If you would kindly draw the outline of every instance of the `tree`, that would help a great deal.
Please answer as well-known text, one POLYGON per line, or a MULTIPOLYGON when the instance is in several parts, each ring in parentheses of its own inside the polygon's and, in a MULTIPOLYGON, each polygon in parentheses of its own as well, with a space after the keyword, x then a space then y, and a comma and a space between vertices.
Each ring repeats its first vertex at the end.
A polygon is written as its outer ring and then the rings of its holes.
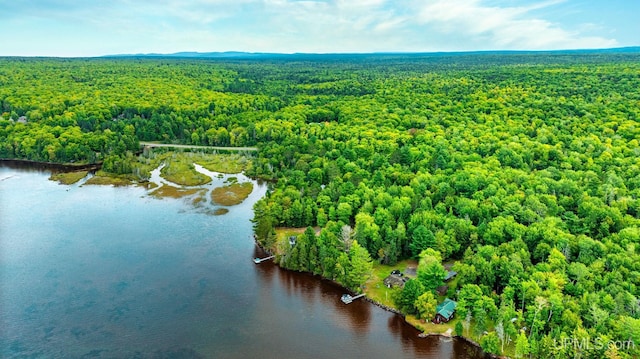
POLYGON ((455 329, 456 336, 463 336, 463 321, 459 320, 456 322, 455 329))
POLYGON ((426 291, 434 291, 443 284, 443 281, 446 276, 446 271, 441 263, 441 258, 440 253, 430 248, 420 252, 420 258, 417 270, 417 276, 426 291))
POLYGON ((410 247, 413 255, 416 257, 424 250, 428 248, 435 248, 436 243, 436 239, 433 233, 428 228, 421 224, 414 230, 410 247))
POLYGON ((540 296, 536 296, 535 301, 535 308, 534 313, 530 327, 531 327, 529 338, 529 340, 534 333, 535 333, 535 329, 539 328, 539 324, 540 325, 544 323, 538 323, 541 321, 537 320, 538 316, 544 307, 545 308, 548 304, 548 300, 544 297, 540 296))
POLYGON ((502 320, 495 326, 495 330, 496 334, 500 340, 500 346, 501 352, 504 352, 504 344, 506 339, 506 335, 502 320))
POLYGON ((371 253, 375 254, 380 248, 380 241, 379 226, 375 222, 373 217, 369 214, 360 212, 355 217, 355 232, 354 237, 359 243, 371 253))
POLYGON ((308 267, 307 271, 309 271, 315 274, 321 274, 322 270, 320 264, 319 252, 318 243, 319 240, 316 236, 314 229, 311 227, 307 227, 303 235, 306 239, 306 243, 308 248, 308 252, 307 256, 308 260, 308 267))
POLYGON ((608 359, 622 359, 622 357, 619 352, 616 345, 609 345, 605 353, 605 358, 608 359))
POLYGON ((274 219, 272 214, 271 209, 268 205, 266 199, 260 199, 254 206, 254 218, 252 219, 254 232, 259 242, 264 243, 267 239, 270 233, 273 229, 273 225, 274 219))
POLYGON ((560 273, 564 273, 567 267, 567 263, 566 258, 560 251, 555 248, 553 248, 550 252, 549 256, 547 260, 553 271, 559 271, 560 273))
POLYGON ((468 312, 469 313, 473 313, 476 306, 481 300, 482 296, 482 291, 478 285, 472 284, 465 284, 460 290, 458 294, 458 301, 457 310, 462 316, 466 316, 468 312))
POLYGON ((483 350, 487 353, 498 354, 500 354, 499 340, 498 337, 495 332, 490 332, 482 337, 480 341, 481 346, 483 350))
POLYGON ((349 252, 352 244, 353 242, 353 231, 351 227, 347 224, 346 224, 341 227, 340 232, 340 236, 344 245, 344 247, 345 251, 349 252))
POLYGON ((640 351, 640 345, 637 343, 640 343, 640 319, 627 316, 622 316, 619 325, 619 333, 621 338, 626 341, 630 341, 634 343, 638 351, 640 351))
POLYGON ((338 219, 344 223, 349 224, 352 213, 352 208, 350 204, 346 203, 339 203, 336 211, 338 218, 338 219))
POLYGON ((469 335, 469 331, 472 318, 472 311, 468 310, 467 310, 463 324, 464 329, 467 334, 468 337, 469 335))
POLYGON ((335 279, 341 284, 347 287, 350 287, 349 277, 348 277, 351 270, 351 263, 348 256, 346 252, 341 252, 336 261, 334 275, 335 273, 335 279))
POLYGON ((328 220, 328 218, 326 214, 325 213, 323 208, 319 208, 317 212, 316 218, 316 222, 318 226, 323 227, 325 226, 328 220))
POLYGON ((419 318, 426 319, 424 320, 429 320, 434 317, 436 313, 437 301, 432 292, 431 291, 427 291, 420 295, 417 299, 414 304, 419 314, 419 318))
POLYGON ((349 287, 360 292, 362 291, 366 282, 370 278, 373 268, 373 262, 367 250, 360 246, 357 241, 353 241, 349 254, 350 254, 351 269, 347 275, 349 284, 349 287))
POLYGON ((422 285, 419 280, 413 279, 409 279, 405 284, 403 288, 399 293, 396 298, 395 302, 398 307, 403 313, 410 314, 417 314, 417 309, 415 304, 419 296, 420 296, 424 293, 424 289, 422 285))
POLYGON ((523 358, 530 353, 530 348, 528 339, 524 332, 525 331, 521 331, 516 340, 515 349, 515 357, 518 358, 523 358))

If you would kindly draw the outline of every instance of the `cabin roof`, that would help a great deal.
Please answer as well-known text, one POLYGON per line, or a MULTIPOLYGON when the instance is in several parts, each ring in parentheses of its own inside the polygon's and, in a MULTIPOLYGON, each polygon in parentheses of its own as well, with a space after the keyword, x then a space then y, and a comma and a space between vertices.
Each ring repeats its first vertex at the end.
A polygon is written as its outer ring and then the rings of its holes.
POLYGON ((437 310, 437 314, 439 314, 448 320, 452 318, 458 303, 448 298, 446 298, 443 302, 438 305, 436 309, 437 310))
POLYGON ((439 295, 443 296, 446 295, 447 291, 448 291, 449 287, 448 285, 443 285, 435 289, 438 294, 439 295))
POLYGON ((444 279, 445 282, 450 280, 456 276, 457 276, 458 273, 455 271, 448 271, 447 274, 444 279))
POLYGON ((391 274, 383 280, 383 283, 389 288, 393 286, 403 287, 405 283, 408 280, 404 276, 396 274, 391 274))

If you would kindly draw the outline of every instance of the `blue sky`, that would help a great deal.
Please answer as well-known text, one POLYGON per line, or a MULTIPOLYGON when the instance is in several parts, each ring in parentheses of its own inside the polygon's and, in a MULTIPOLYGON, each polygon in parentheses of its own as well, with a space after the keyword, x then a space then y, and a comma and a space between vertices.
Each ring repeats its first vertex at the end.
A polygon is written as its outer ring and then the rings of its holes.
POLYGON ((0 0, 0 56, 94 56, 123 53, 168 53, 187 51, 314 52, 412 52, 498 50, 536 50, 616 47, 640 45, 640 0, 0 0))

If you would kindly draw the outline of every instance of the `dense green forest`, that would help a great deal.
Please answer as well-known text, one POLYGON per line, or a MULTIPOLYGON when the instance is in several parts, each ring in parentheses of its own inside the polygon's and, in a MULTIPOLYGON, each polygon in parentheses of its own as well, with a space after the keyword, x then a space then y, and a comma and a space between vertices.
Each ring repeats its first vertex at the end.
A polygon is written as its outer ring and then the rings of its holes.
POLYGON ((419 275, 396 294, 397 306, 406 313, 421 315, 444 276, 442 262, 454 262, 459 277, 449 294, 459 302, 457 315, 488 352, 499 353, 509 345, 517 357, 631 358, 640 355, 640 54, 578 54, 551 54, 296 56, 248 60, 112 59, 0 59, 0 158, 17 158, 64 163, 104 161, 104 170, 116 173, 131 171, 128 161, 139 148, 138 141, 153 140, 197 145, 256 146, 260 149, 248 174, 273 181, 268 194, 255 205, 255 230, 258 240, 267 247, 275 245, 275 227, 319 227, 319 235, 309 228, 280 259, 285 268, 316 273, 359 291, 373 260, 390 265, 407 258, 420 258, 419 275), (636 346, 613 348, 599 343, 630 341, 636 346), (569 339, 587 342, 592 345, 559 345, 569 339))

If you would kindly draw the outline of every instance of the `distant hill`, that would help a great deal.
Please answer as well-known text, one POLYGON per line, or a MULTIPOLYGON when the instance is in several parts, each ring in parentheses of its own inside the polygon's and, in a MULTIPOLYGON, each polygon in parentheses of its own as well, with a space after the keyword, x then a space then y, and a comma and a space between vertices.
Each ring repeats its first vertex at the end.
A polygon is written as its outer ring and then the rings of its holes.
POLYGON ((201 58, 205 59, 210 58, 275 58, 312 57, 338 57, 343 56, 347 57, 362 56, 396 56, 400 55, 407 56, 413 55, 428 56, 482 55, 513 55, 536 54, 621 54, 640 53, 640 46, 628 47, 604 49, 586 49, 564 50, 537 51, 517 50, 513 51, 505 50, 446 52, 418 52, 414 53, 406 52, 388 52, 366 53, 290 53, 292 54, 280 53, 246 52, 237 51, 217 52, 179 52, 167 54, 157 53, 117 54, 102 56, 108 58, 113 58, 132 57, 139 58, 143 57, 148 58, 201 58))
POLYGON ((238 58, 261 57, 282 56, 286 56, 289 54, 265 53, 256 53, 233 51, 229 51, 225 52, 179 52, 167 54, 157 53, 120 54, 101 56, 104 57, 137 57, 135 58, 144 57, 150 57, 155 58, 160 57, 165 58, 169 57, 174 58, 238 58))

